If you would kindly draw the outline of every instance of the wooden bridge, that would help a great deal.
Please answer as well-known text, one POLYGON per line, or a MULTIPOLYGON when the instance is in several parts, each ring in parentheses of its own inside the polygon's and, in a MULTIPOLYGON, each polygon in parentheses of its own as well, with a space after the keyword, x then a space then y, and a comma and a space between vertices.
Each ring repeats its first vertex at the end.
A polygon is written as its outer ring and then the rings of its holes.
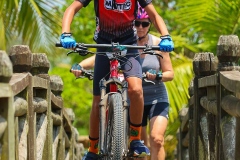
POLYGON ((3 51, 0 51, 0 141, 0 159, 3 160, 80 160, 84 149, 82 144, 78 142, 78 131, 72 126, 75 116, 72 110, 68 108, 64 108, 61 96, 63 89, 63 84, 62 79, 58 76, 49 76, 48 72, 50 64, 45 54, 39 53, 32 54, 28 46, 13 46, 8 54, 3 51))
POLYGON ((190 97, 188 107, 181 109, 180 116, 181 125, 178 134, 178 160, 240 160, 240 68, 239 64, 240 52, 240 48, 239 37, 232 35, 228 36, 220 36, 216 49, 216 56, 212 53, 207 52, 196 54, 193 61, 193 67, 195 75, 189 88, 189 93, 190 97))
MULTIPOLYGON (((59 76, 49 76, 48 71, 50 65, 46 55, 41 53, 31 53, 29 46, 13 46, 8 54, 0 50, 0 160, 80 160, 84 149, 82 144, 78 140, 79 134, 72 124, 74 120, 74 114, 72 110, 68 108, 64 108, 61 96, 63 89, 63 82, 59 76)), ((240 75, 238 63, 240 56, 240 45, 238 37, 233 35, 220 37, 217 46, 216 56, 212 53, 206 52, 196 54, 193 61, 193 65, 195 76, 189 88, 189 93, 190 97, 188 107, 182 109, 180 113, 181 126, 177 135, 179 142, 177 149, 177 160, 229 160, 240 159, 240 75)))

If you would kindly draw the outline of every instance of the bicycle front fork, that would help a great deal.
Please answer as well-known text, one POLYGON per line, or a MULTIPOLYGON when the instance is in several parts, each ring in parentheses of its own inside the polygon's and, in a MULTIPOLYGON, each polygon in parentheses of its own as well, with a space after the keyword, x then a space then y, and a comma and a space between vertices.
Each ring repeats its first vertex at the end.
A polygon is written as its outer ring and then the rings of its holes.
MULTIPOLYGON (((106 94, 106 85, 112 81, 107 81, 103 79, 100 82, 101 100, 99 104, 100 124, 99 135, 99 146, 100 156, 103 156, 107 154, 105 142, 104 143, 105 138, 105 134, 107 114, 108 102, 108 97, 111 93, 106 94)), ((123 109, 123 113, 124 119, 123 117, 124 123, 124 134, 123 138, 124 144, 123 157, 127 157, 128 149, 129 131, 129 122, 128 124, 129 116, 129 105, 127 101, 127 95, 128 83, 125 81, 120 82, 119 80, 119 84, 120 84, 122 89, 121 90, 122 99, 123 109)))

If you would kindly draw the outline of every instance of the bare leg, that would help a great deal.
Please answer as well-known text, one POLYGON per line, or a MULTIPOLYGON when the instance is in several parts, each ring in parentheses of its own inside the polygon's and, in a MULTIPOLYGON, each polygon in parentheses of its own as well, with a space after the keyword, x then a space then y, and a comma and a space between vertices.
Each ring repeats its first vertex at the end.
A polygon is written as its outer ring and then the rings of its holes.
POLYGON ((151 160, 164 160, 165 158, 164 141, 164 136, 167 126, 168 121, 165 117, 161 116, 154 116, 150 121, 150 136, 151 154, 151 160))
POLYGON ((140 78, 134 77, 130 77, 126 79, 129 85, 128 90, 128 95, 131 102, 130 107, 130 122, 134 124, 141 124, 142 120, 143 112, 143 97, 142 84, 142 80, 140 78))
POLYGON ((89 136, 92 138, 99 138, 99 108, 100 96, 94 96, 93 98, 92 107, 90 115, 90 131, 89 136))

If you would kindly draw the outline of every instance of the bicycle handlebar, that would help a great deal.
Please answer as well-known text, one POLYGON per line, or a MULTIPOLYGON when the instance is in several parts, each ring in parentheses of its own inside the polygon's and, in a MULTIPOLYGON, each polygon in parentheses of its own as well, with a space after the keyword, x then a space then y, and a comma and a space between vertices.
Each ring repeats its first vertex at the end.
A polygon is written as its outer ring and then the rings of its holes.
MULTIPOLYGON (((115 47, 119 45, 119 46, 124 47, 127 49, 137 49, 158 50, 160 51, 160 47, 158 46, 148 45, 142 46, 126 45, 122 45, 117 43, 107 44, 91 44, 77 43, 76 48, 81 48, 81 47, 85 48, 83 47, 88 48, 106 48, 115 47)), ((63 47, 61 43, 56 43, 56 47, 63 47)))
MULTIPOLYGON (((112 48, 117 50, 111 52, 116 52, 126 51, 126 49, 141 49, 144 51, 139 54, 146 54, 155 55, 160 57, 163 58, 163 56, 161 54, 153 52, 153 50, 157 50, 160 51, 160 47, 158 46, 148 45, 146 44, 145 46, 129 45, 120 45, 119 43, 105 44, 92 44, 76 43, 76 47, 71 51, 66 54, 68 55, 72 53, 77 53, 82 56, 85 56, 90 53, 91 54, 98 53, 96 52, 87 51, 89 50, 86 48, 112 48)), ((60 43, 56 43, 56 47, 62 47, 62 44, 60 43)))

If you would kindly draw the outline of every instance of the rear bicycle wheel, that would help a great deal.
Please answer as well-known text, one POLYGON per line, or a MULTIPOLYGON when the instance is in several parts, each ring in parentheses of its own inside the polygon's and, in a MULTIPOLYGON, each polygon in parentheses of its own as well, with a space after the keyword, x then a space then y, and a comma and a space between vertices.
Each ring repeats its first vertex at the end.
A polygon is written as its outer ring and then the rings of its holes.
POLYGON ((117 93, 110 95, 109 100, 109 102, 108 117, 105 141, 106 142, 105 145, 107 148, 107 156, 104 158, 107 160, 121 160, 123 159, 124 141, 124 123, 123 119, 124 117, 123 112, 123 108, 122 97, 120 93, 117 93))

